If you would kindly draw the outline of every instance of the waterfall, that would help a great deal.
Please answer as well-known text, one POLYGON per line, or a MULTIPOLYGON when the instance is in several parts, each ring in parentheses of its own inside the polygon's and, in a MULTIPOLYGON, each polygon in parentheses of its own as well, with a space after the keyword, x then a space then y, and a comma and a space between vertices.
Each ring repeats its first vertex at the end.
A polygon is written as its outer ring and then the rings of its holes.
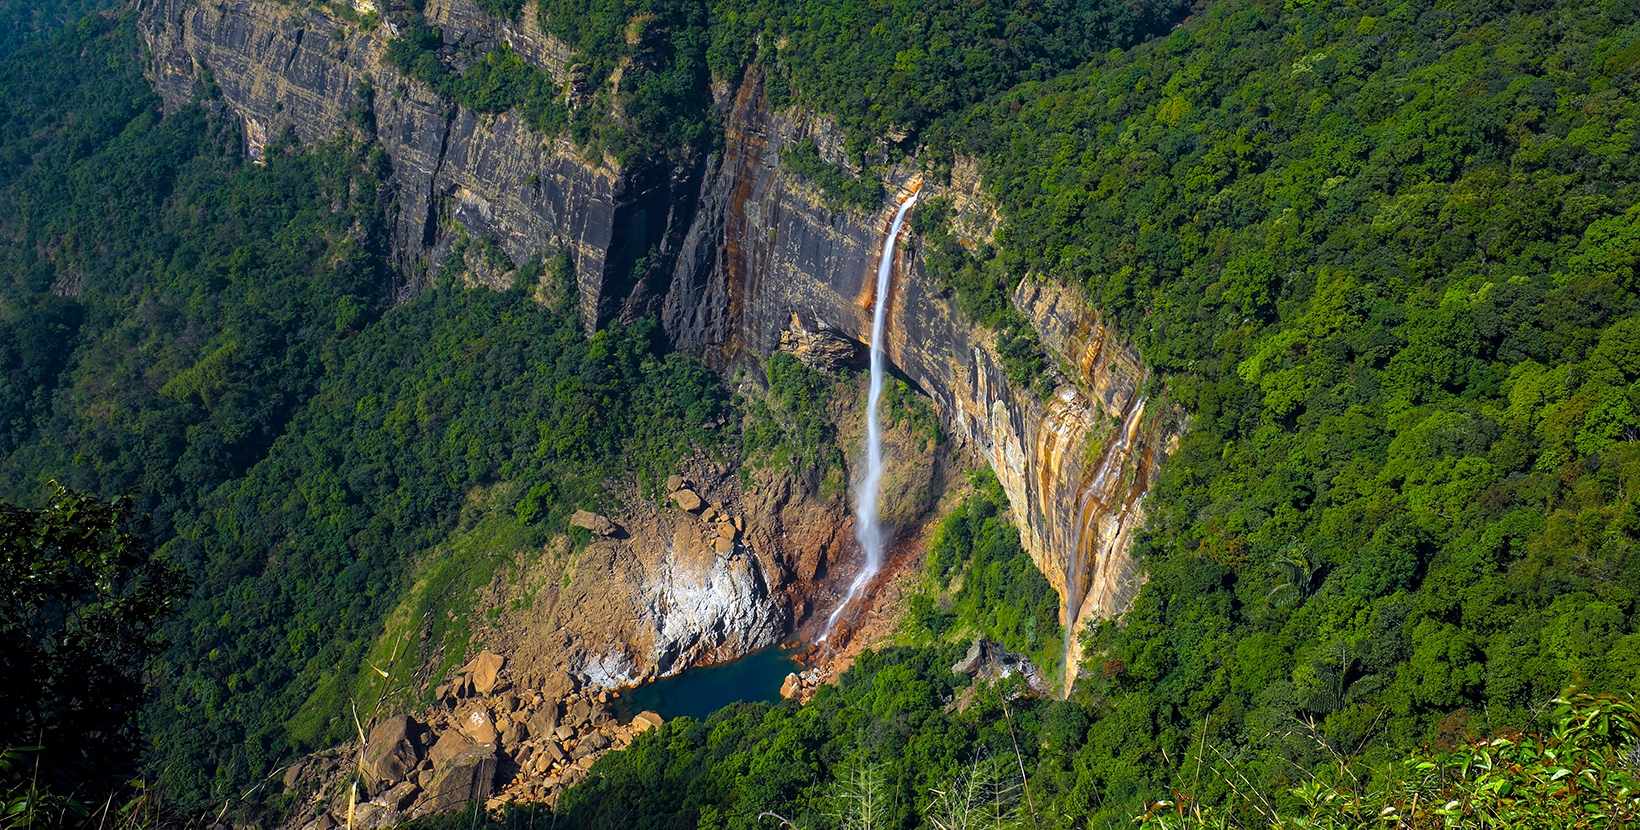
POLYGON ((881 568, 883 535, 878 516, 881 478, 883 470, 880 421, 878 410, 883 388, 886 358, 884 332, 895 244, 906 217, 917 198, 914 192, 902 204, 893 220, 883 248, 876 279, 876 298, 870 347, 870 384, 867 405, 867 468, 856 494, 856 538, 865 557, 865 564, 851 584, 846 597, 830 614, 820 642, 824 642, 841 613, 881 568))

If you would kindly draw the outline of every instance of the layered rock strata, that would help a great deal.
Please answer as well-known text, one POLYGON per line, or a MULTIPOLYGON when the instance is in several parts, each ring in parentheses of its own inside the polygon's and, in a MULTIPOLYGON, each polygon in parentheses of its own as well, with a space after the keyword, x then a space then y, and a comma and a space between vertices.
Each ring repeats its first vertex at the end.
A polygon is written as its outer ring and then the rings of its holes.
MULTIPOLYGON (((946 285, 927 271, 914 242, 899 247, 888 312, 886 352, 893 365, 932 398, 953 435, 990 463, 1009 494, 1024 545, 1066 603, 1065 620, 1078 633, 1080 620, 1115 615, 1127 606, 1141 580, 1130 554, 1131 534, 1143 521, 1142 499, 1177 433, 1172 419, 1146 419, 1145 368, 1136 349, 1111 330, 1076 292, 1025 280, 1014 291, 1013 302, 1037 328, 1058 381, 1049 400, 1009 382, 991 333, 961 316, 946 285)), ((960 164, 948 183, 930 183, 904 164, 890 175, 897 195, 874 214, 833 213, 809 184, 781 170, 779 150, 810 137, 824 149, 830 124, 799 112, 771 112, 755 76, 740 87, 729 110, 724 155, 704 174, 695 222, 685 240, 666 297, 663 322, 679 346, 704 348, 725 368, 742 355, 762 355, 815 331, 869 340, 877 253, 897 204, 911 189, 950 199, 968 244, 978 245, 998 223, 981 194, 975 166, 960 164)), ((1069 666, 1080 654, 1070 637, 1069 666)))
MULTIPOLYGON (((426 273, 458 224, 474 235, 492 237, 519 263, 550 246, 571 251, 582 297, 596 298, 584 308, 589 328, 618 313, 630 287, 624 283, 637 257, 661 241, 674 197, 670 178, 618 170, 604 160, 587 161, 566 138, 547 138, 530 131, 516 111, 486 116, 450 104, 385 61, 387 40, 398 33, 390 19, 367 33, 320 5, 292 5, 271 0, 230 0, 211 4, 178 0, 137 0, 141 24, 153 55, 152 78, 162 99, 173 109, 192 99, 207 76, 243 124, 247 151, 254 158, 287 129, 307 143, 362 133, 357 109, 364 106, 390 159, 396 195, 392 248, 411 280, 426 273)), ((550 72, 561 84, 567 77, 568 47, 540 30, 532 13, 511 24, 486 17, 470 0, 429 0, 426 17, 442 28, 446 43, 485 52, 504 42, 525 60, 550 72)))
MULTIPOLYGON (((552 245, 573 252, 586 325, 657 307, 676 346, 701 350, 725 374, 782 347, 824 366, 861 354, 870 329, 876 259, 897 201, 913 188, 950 199, 968 244, 981 244, 998 224, 972 162, 959 162, 948 182, 925 181, 905 162, 889 171, 896 198, 871 214, 830 211, 812 186, 781 169, 780 150, 808 138, 835 162, 839 136, 828 120, 797 111, 772 111, 756 73, 737 85, 719 85, 725 136, 722 152, 675 168, 656 164, 628 170, 581 158, 567 140, 533 135, 515 113, 479 116, 444 101, 382 60, 393 19, 365 33, 316 6, 295 8, 270 0, 141 0, 142 23, 153 52, 155 87, 173 108, 192 97, 207 69, 228 106, 242 119, 252 155, 287 127, 308 142, 356 132, 361 83, 371 86, 375 128, 389 156, 396 190, 394 249, 407 274, 423 274, 457 226, 495 238, 517 262, 552 245), (634 274, 641 254, 650 267, 634 274)), ((1047 400, 1007 379, 992 334, 961 316, 942 280, 926 271, 914 238, 898 247, 885 349, 893 366, 933 399, 951 435, 993 466, 1009 494, 1025 545, 1064 601, 1067 625, 1124 609, 1140 580, 1127 548, 1142 517, 1142 499, 1176 432, 1173 417, 1154 417, 1141 393, 1147 373, 1135 349, 1110 330, 1081 295, 1023 281, 1012 300, 1041 333, 1056 384, 1047 400)), ((659 532, 596 542, 606 588, 557 589, 551 631, 592 636, 629 610, 643 619, 568 658, 567 666, 600 683, 617 684, 768 644, 800 617, 826 562, 845 554, 846 535, 793 542, 788 522, 748 523, 723 552, 714 525, 678 535, 668 521, 659 532)), ((570 80, 567 51, 525 14, 516 25, 488 19, 468 0, 431 0, 426 13, 450 42, 485 49, 502 42, 561 82, 570 80)), ((823 511, 811 494, 797 493, 795 501, 823 511)), ((643 518, 622 516, 621 523, 638 529, 643 518)))

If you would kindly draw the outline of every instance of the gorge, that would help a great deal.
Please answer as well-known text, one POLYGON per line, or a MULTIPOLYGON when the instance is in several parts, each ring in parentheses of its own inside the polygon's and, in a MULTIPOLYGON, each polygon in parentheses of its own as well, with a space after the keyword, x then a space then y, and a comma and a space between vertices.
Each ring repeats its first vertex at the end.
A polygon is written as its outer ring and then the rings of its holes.
MULTIPOLYGON (((138 7, 152 53, 155 86, 171 107, 193 96, 205 69, 240 122, 251 154, 287 128, 312 143, 354 130, 342 106, 363 82, 374 86, 374 130, 390 156, 396 188, 394 254, 414 283, 417 262, 432 267, 455 238, 448 227, 493 240, 517 262, 552 244, 572 253, 582 318, 589 329, 655 309, 676 348, 701 350, 709 363, 725 373, 815 331, 866 342, 931 398, 952 439, 994 469, 1011 499, 1024 544, 1066 603, 1065 625, 1120 612, 1141 579, 1127 552, 1147 485, 1177 435, 1176 417, 1146 419, 1140 392, 1146 372, 1137 353, 1075 292, 1025 279, 1011 298, 1041 336, 1056 389, 1047 399, 1007 381, 990 331, 965 321, 917 254, 890 250, 902 278, 880 301, 894 324, 880 341, 868 336, 875 317, 874 256, 884 226, 875 215, 828 209, 812 186, 782 169, 780 152, 801 139, 834 148, 837 134, 826 119, 800 110, 771 108, 761 74, 714 87, 725 130, 722 150, 684 165, 648 163, 631 168, 580 158, 566 138, 534 135, 514 110, 486 116, 447 103, 383 59, 392 24, 365 33, 315 6, 296 12, 272 0, 241 0, 207 7, 175 0, 147 0, 138 7)), ((517 22, 495 20, 463 0, 426 7, 446 41, 485 49, 501 44, 561 82, 569 80, 568 49, 526 16, 517 22)), ((962 237, 985 241, 999 224, 971 162, 962 162, 945 183, 924 183, 922 196, 949 199, 962 237)), ((641 647, 631 657, 588 656, 595 677, 675 670, 686 664, 644 656, 641 647)), ((779 551, 779 541, 754 552, 764 579, 817 552, 779 551)), ((886 180, 899 191, 920 176, 910 159, 889 166, 886 180)), ((820 554, 830 567, 842 551, 820 554)), ((741 649, 773 642, 753 637, 741 649)))
MULTIPOLYGON (((1 787, 10 815, 63 814, 61 823, 289 830, 660 826, 716 830, 963 826, 1107 827, 1434 824, 1490 815, 1498 826, 1589 826, 1636 811, 1640 657, 1640 4, 1225 0, 131 0, 48 33, 13 32, 0 95, 0 594, 1 787)), ((94 0, 7 0, 54 21, 94 0)))

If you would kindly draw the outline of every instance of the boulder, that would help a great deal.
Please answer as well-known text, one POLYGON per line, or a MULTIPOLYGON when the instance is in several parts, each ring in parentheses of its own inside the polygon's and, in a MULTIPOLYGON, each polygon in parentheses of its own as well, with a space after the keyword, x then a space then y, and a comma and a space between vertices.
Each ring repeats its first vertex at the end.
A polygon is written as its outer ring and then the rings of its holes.
POLYGON ((442 734, 429 752, 429 756, 435 771, 443 770, 448 764, 450 759, 463 753, 475 746, 471 740, 456 730, 449 730, 442 734))
POLYGON ((576 746, 573 756, 578 759, 582 758, 606 748, 610 745, 609 739, 601 733, 594 732, 584 739, 576 746))
POLYGON ((414 802, 415 796, 420 792, 417 784, 410 781, 406 781, 397 784, 375 800, 392 811, 404 811, 414 802))
POLYGON ((681 475, 674 474, 668 477, 666 481, 666 488, 669 493, 678 491, 683 488, 685 482, 681 475))
POLYGON ((470 801, 488 799, 493 792, 497 760, 493 747, 476 746, 465 750, 447 760, 436 776, 429 793, 427 809, 433 811, 448 809, 470 801))
POLYGON ((560 745, 555 741, 547 741, 543 746, 543 750, 547 758, 556 762, 562 762, 568 757, 560 745))
POLYGON ((716 523, 716 530, 720 538, 732 540, 737 536, 738 532, 733 522, 726 518, 716 523))
POLYGON ((487 650, 474 657, 467 665, 461 667, 460 672, 468 677, 474 690, 479 694, 489 694, 496 686, 499 671, 504 663, 504 658, 487 650))
POLYGON ((664 723, 664 718, 657 713, 652 711, 644 711, 638 715, 633 719, 632 724, 636 732, 640 733, 661 725, 664 723))
POLYGON ((952 666, 953 673, 969 675, 973 674, 985 659, 987 642, 982 636, 975 639, 962 660, 952 666))
POLYGON ((379 792, 386 786, 403 780, 408 772, 414 769, 419 761, 419 741, 420 725, 407 715, 400 714, 379 723, 370 732, 363 755, 362 769, 367 790, 372 793, 379 792))
POLYGON ((571 526, 586 529, 600 536, 612 536, 617 532, 617 526, 611 520, 604 516, 585 510, 576 510, 569 520, 571 526))
POLYGON ((482 706, 474 706, 461 716, 459 723, 460 730, 476 744, 494 746, 498 737, 496 728, 488 710, 482 706))
POLYGON ((689 512, 694 512, 700 510, 702 506, 702 501, 698 495, 691 490, 685 488, 672 493, 668 496, 682 509, 689 512))
POLYGON ((575 681, 567 672, 557 671, 548 674, 541 682, 538 689, 544 700, 554 705, 560 700, 566 697, 575 691, 576 687, 575 681))
POLYGON ((509 752, 513 751, 528 737, 522 726, 513 721, 500 733, 500 744, 503 749, 509 752))
POLYGON ((573 737, 575 733, 575 729, 567 723, 559 726, 553 736, 560 742, 565 741, 573 737))
POLYGON ((734 548, 734 543, 732 539, 720 537, 714 540, 713 547, 716 553, 721 554, 728 554, 733 552, 734 548))
POLYGON ((300 779, 305 767, 303 763, 299 762, 292 764, 286 768, 283 778, 284 786, 288 789, 294 787, 300 779))
POLYGON ((349 830, 376 830, 390 825, 398 815, 395 811, 389 811, 385 806, 371 802, 365 802, 355 805, 348 822, 349 830))
POLYGON ((553 702, 544 705, 531 716, 527 722, 529 734, 539 737, 551 736, 557 730, 559 725, 557 704, 553 702))
POLYGON ((584 700, 580 700, 570 707, 565 719, 565 723, 577 728, 589 722, 592 711, 591 704, 584 700))
POLYGON ((789 673, 786 677, 780 689, 780 693, 783 698, 794 698, 801 689, 801 682, 799 676, 795 673, 789 673))

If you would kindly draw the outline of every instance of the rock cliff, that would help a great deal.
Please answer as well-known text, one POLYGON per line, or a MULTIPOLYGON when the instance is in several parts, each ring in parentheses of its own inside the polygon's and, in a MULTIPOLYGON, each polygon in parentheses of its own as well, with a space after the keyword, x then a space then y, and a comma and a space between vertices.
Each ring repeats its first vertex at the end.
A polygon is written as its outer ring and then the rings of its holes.
MULTIPOLYGON (((913 242, 898 249, 885 345, 891 363, 933 400, 952 434, 990 464, 1008 492, 1026 548, 1065 601, 1067 624, 1116 615, 1129 603, 1142 578, 1129 554, 1132 533, 1143 521, 1142 499, 1176 436, 1174 418, 1149 418, 1141 391, 1147 373, 1137 350, 1106 325, 1083 297, 1064 289, 1027 280, 1020 283, 1012 299, 1037 330, 1057 370, 1055 394, 1047 401, 1008 382, 990 332, 961 317, 945 284, 927 272, 913 242)), ((697 213, 680 251, 665 301, 663 322, 679 346, 703 348, 723 367, 745 354, 763 355, 791 338, 791 329, 824 330, 862 341, 869 340, 878 256, 896 205, 912 190, 951 198, 959 230, 980 238, 998 224, 980 189, 976 165, 959 163, 948 185, 925 183, 913 168, 902 164, 889 177, 896 196, 874 214, 833 213, 811 186, 780 169, 780 148, 811 137, 824 147, 828 123, 800 112, 771 112, 757 77, 741 85, 728 112, 725 150, 702 176, 697 213)))
MULTIPOLYGON (((607 160, 584 160, 567 140, 532 134, 515 114, 477 115, 448 103, 382 60, 394 18, 365 33, 318 7, 295 8, 270 0, 139 0, 157 89, 171 107, 187 101, 207 72, 242 122, 252 155, 287 128, 314 142, 356 130, 361 84, 372 86, 375 128, 388 154, 397 191, 394 248, 412 289, 455 225, 495 238, 516 261, 553 245, 573 251, 584 319, 590 328, 621 315, 659 309, 665 329, 678 347, 701 350, 725 373, 781 346, 827 333, 826 352, 862 354, 835 341, 869 339, 877 256, 897 202, 914 189, 951 198, 960 233, 981 241, 999 224, 982 191, 976 164, 959 163, 948 184, 927 183, 908 162, 890 170, 895 198, 871 214, 831 211, 810 184, 781 169, 780 149, 810 138, 825 152, 839 144, 829 121, 800 111, 771 110, 756 72, 737 85, 719 85, 725 140, 719 153, 681 165, 619 169, 607 160), (633 267, 643 254, 652 265, 639 275, 633 267)), ((1012 298, 1042 337, 1058 386, 1047 400, 1007 382, 991 333, 961 317, 942 281, 927 272, 913 238, 897 254, 885 347, 893 365, 933 400, 951 435, 994 468, 1011 498, 1025 545, 1063 599, 1067 624, 1121 612, 1142 579, 1128 552, 1132 532, 1143 520, 1142 499, 1177 433, 1176 417, 1149 412, 1142 391, 1147 372, 1138 354, 1076 293, 1025 280, 1012 298)), ((792 617, 790 583, 806 584, 825 574, 764 524, 746 530, 754 546, 743 556, 707 554, 667 531, 664 556, 631 570, 638 610, 653 633, 577 668, 610 684, 768 643, 792 617)), ((488 19, 468 0, 429 0, 425 14, 454 41, 484 47, 506 41, 523 58, 565 81, 570 50, 539 29, 530 13, 514 25, 488 19)))

